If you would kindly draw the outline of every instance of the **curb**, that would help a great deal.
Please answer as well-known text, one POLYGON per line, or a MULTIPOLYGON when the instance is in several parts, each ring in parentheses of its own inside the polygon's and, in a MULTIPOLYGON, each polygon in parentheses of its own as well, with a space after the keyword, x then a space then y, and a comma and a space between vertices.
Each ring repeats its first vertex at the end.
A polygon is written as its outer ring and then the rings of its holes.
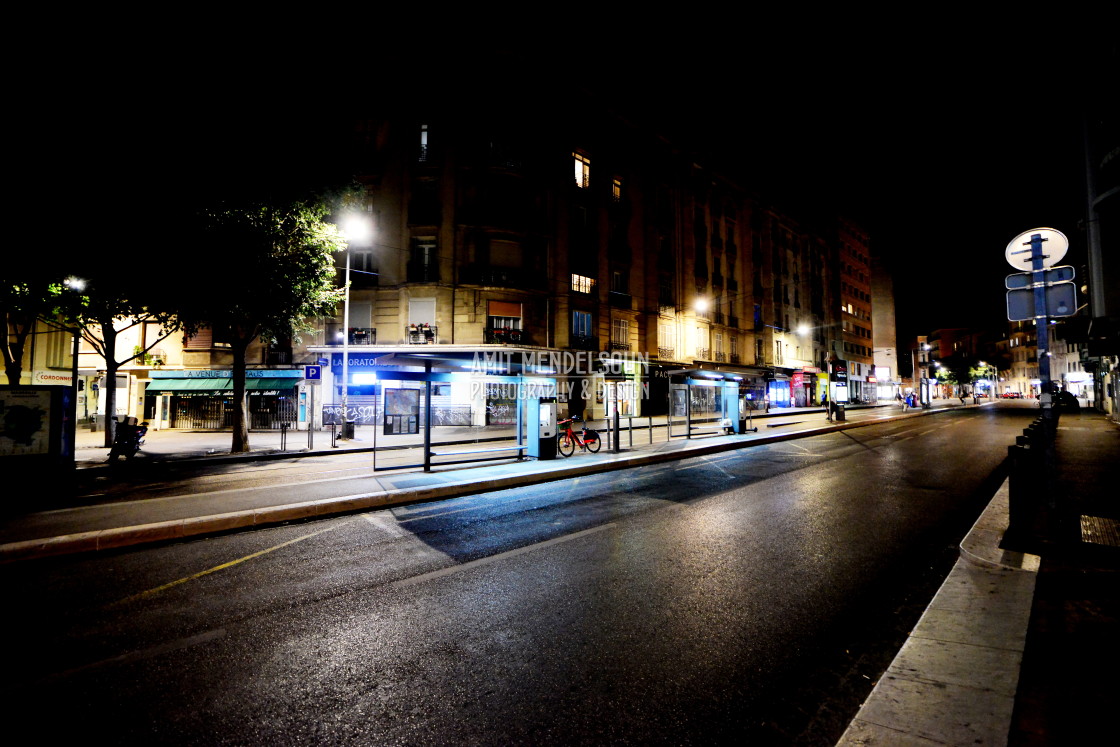
MULTIPOLYGON (((734 440, 733 436, 718 437, 729 440, 682 450, 632 454, 616 460, 594 462, 573 467, 559 467, 566 462, 558 457, 553 470, 481 480, 464 480, 437 486, 381 491, 265 508, 14 542, 0 545, 0 564, 59 555, 110 550, 140 544, 173 541, 205 535, 327 517, 388 506, 429 501, 520 487, 684 459, 881 424, 882 420, 835 423, 805 430, 754 437, 747 441, 734 440)), ((240 461, 313 455, 318 452, 284 453, 277 454, 232 456, 232 460, 240 461)), ((961 408, 949 407, 909 413, 891 419, 905 419, 929 415, 961 408)), ((214 459, 205 458, 174 460, 178 463, 216 463, 214 459)))

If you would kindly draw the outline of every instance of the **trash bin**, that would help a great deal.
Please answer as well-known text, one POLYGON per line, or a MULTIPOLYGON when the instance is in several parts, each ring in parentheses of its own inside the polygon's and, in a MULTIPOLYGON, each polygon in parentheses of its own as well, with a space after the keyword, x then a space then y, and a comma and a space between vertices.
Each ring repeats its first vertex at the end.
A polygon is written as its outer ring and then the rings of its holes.
POLYGON ((348 440, 353 440, 355 437, 356 420, 346 420, 343 426, 341 438, 348 440))
POLYGON ((841 422, 845 421, 845 406, 842 404, 834 404, 834 421, 841 422))

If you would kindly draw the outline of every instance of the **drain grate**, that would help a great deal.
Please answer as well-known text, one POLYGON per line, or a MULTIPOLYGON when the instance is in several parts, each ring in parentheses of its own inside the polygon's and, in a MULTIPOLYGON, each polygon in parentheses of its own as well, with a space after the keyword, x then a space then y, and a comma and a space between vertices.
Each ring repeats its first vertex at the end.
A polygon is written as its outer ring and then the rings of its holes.
POLYGON ((1080 519, 1081 527, 1081 536, 1083 542, 1116 547, 1120 547, 1120 521, 1106 518, 1082 515, 1080 519))

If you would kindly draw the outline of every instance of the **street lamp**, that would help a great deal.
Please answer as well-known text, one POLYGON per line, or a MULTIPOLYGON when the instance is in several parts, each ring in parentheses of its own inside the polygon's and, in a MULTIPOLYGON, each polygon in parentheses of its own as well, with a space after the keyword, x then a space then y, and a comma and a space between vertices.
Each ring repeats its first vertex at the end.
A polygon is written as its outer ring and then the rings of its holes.
POLYGON ((994 386, 998 383, 998 369, 993 365, 987 364, 983 361, 979 361, 978 366, 985 371, 986 377, 991 370, 992 374, 989 380, 989 398, 994 400, 995 396, 994 386))
MULTIPOLYGON (((76 461, 77 409, 77 403, 79 391, 79 360, 81 333, 81 327, 76 325, 73 330, 72 359, 71 369, 72 377, 71 403, 68 414, 70 421, 71 457, 76 461)), ((86 281, 81 278, 70 276, 63 281, 64 286, 78 294, 86 289, 86 281)))
POLYGON ((348 407, 349 372, 349 328, 350 296, 351 244, 368 244, 372 237, 372 227, 368 218, 359 214, 348 214, 343 218, 341 231, 347 243, 346 251, 344 314, 343 327, 342 396, 343 440, 348 439, 352 435, 347 427, 349 422, 348 407))
POLYGON ((924 358, 925 353, 931 349, 931 345, 924 341, 925 337, 919 337, 918 345, 912 351, 912 385, 916 385, 917 389, 916 393, 920 404, 926 407, 930 407, 930 401, 928 387, 925 383, 925 376, 922 375, 922 370, 918 365, 928 363, 924 358), (920 349, 921 356, 918 355, 920 349))

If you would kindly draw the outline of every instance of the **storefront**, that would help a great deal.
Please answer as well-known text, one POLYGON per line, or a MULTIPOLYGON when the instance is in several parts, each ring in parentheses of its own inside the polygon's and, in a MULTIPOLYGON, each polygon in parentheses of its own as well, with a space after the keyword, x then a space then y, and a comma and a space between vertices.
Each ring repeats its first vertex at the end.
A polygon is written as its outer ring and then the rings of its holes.
MULTIPOLYGON (((150 379, 145 395, 145 414, 150 416, 156 427, 205 430, 221 430, 233 427, 235 403, 233 396, 232 372, 228 370, 166 370, 150 372, 150 379)), ((303 370, 281 369, 251 369, 246 372, 246 389, 249 407, 249 429, 254 430, 279 430, 284 423, 295 427, 299 417, 299 387, 303 378, 303 370)))
POLYGON ((772 374, 772 378, 768 384, 768 398, 770 407, 779 407, 783 408, 793 406, 793 402, 791 390, 791 372, 784 370, 775 370, 772 374))

